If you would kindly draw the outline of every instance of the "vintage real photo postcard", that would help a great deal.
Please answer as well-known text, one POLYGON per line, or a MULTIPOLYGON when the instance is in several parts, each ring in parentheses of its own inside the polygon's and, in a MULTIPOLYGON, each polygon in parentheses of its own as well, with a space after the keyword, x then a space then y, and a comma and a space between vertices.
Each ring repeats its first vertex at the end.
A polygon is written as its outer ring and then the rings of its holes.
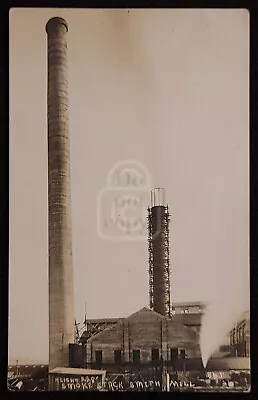
POLYGON ((93 391, 248 392, 250 387, 249 182, 249 12, 243 9, 105 9, 13 8, 10 13, 10 224, 9 307, 9 353, 7 385, 10 391, 93 391))

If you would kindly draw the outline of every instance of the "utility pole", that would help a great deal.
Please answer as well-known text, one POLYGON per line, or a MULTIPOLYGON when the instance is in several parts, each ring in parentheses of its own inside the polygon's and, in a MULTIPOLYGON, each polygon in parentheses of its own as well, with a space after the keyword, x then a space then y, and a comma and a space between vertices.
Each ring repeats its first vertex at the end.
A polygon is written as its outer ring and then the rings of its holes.
POLYGON ((87 322, 86 307, 86 301, 85 304, 85 310, 84 319, 84 323, 85 331, 87 331, 87 322))

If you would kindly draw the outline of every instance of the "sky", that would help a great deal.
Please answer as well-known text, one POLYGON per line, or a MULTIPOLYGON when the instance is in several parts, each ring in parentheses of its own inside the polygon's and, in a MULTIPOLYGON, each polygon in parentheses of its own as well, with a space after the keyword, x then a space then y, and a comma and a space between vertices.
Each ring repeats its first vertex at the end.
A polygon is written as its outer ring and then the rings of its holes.
POLYGON ((10 180, 9 355, 15 359, 27 359, 33 362, 48 362, 48 281, 47 170, 47 120, 46 99, 47 77, 45 25, 49 18, 56 16, 64 17, 69 25, 68 47, 73 251, 76 319, 83 323, 85 304, 88 318, 125 317, 148 304, 148 246, 146 240, 110 241, 101 237, 97 228, 98 196, 106 188, 108 172, 119 162, 134 160, 142 164, 151 177, 144 192, 154 187, 164 187, 171 214, 170 234, 171 290, 172 301, 214 301, 218 297, 241 313, 249 305, 249 14, 247 10, 177 9, 162 10, 46 9, 12 9, 10 13, 10 180))

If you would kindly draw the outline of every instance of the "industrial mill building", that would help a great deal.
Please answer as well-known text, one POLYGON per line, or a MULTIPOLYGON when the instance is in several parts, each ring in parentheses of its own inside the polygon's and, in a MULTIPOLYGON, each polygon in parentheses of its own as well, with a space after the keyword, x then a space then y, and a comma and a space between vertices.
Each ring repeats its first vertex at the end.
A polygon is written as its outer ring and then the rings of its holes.
POLYGON ((183 359, 187 357, 194 358, 200 358, 200 353, 198 343, 198 334, 194 330, 176 322, 171 318, 162 315, 146 307, 129 316, 119 321, 113 326, 104 330, 89 338, 85 344, 86 350, 86 362, 89 367, 93 368, 94 365, 109 370, 120 369, 123 364, 124 368, 138 369, 141 364, 141 369, 147 369, 152 363, 154 367, 161 360, 165 362, 175 361, 179 357, 183 359))

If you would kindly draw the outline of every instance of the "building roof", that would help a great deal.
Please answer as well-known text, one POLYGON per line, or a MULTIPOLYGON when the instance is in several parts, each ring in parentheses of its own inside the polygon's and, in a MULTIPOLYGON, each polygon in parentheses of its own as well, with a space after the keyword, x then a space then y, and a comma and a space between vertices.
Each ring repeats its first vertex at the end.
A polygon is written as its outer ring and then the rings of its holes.
MULTIPOLYGON (((201 308, 205 308, 208 304, 204 302, 198 301, 190 301, 188 302, 173 302, 172 306, 177 307, 192 307, 196 306, 201 308)), ((109 318, 93 318, 87 319, 87 323, 110 323, 114 322, 115 323, 125 318, 126 317, 111 317, 109 318)), ((149 307, 145 307, 143 308, 147 308, 149 307)))
POLYGON ((197 335, 196 334, 196 332, 192 329, 180 323, 172 318, 169 318, 158 313, 146 307, 143 307, 143 308, 137 311, 126 318, 122 319, 121 319, 114 325, 106 328, 92 336, 88 339, 88 343, 90 343, 101 338, 105 338, 106 333, 110 332, 114 330, 119 329, 125 321, 129 321, 127 322, 138 320, 140 324, 141 322, 141 317, 143 322, 146 318, 147 316, 147 321, 150 315, 154 319, 158 322, 158 321, 167 320, 172 324, 173 324, 175 328, 177 327, 184 331, 189 337, 197 335))
POLYGON ((58 374, 77 375, 105 375, 106 371, 100 370, 89 369, 77 368, 71 368, 59 367, 50 371, 49 373, 54 374, 58 374))
POLYGON ((172 306, 177 307, 191 307, 195 306, 203 308, 207 306, 208 304, 204 302, 198 301, 188 301, 190 302, 185 301, 183 302, 174 302, 173 301, 172 306))
POLYGON ((160 320, 165 319, 167 319, 167 317, 166 317, 161 314, 154 311, 147 307, 144 307, 130 315, 126 318, 123 318, 129 320, 129 319, 133 319, 138 316, 142 314, 150 313, 158 319, 160 320))
MULTIPOLYGON (((188 325, 197 326, 201 325, 201 322, 203 315, 202 313, 185 313, 181 314, 174 314, 172 317, 174 321, 180 324, 184 325, 188 325)), ((109 318, 99 319, 95 318, 97 319, 88 319, 87 322, 89 324, 106 324, 104 323, 111 324, 115 324, 120 321, 124 320, 126 318, 109 318)), ((140 311, 146 309, 144 310, 149 310, 153 312, 155 312, 146 307, 145 307, 140 310, 136 312, 138 313, 140 311)), ((162 317, 160 314, 156 313, 157 314, 162 317)), ((180 305, 182 304, 184 303, 180 303, 180 305)), ((184 304, 188 304, 190 303, 186 303, 184 304)), ((132 314, 132 315, 136 314, 136 313, 132 314)))
POLYGON ((101 319, 96 318, 94 319, 87 319, 86 323, 87 322, 89 324, 94 323, 92 324, 97 323, 115 323, 122 319, 125 319, 123 318, 99 318, 101 319))

